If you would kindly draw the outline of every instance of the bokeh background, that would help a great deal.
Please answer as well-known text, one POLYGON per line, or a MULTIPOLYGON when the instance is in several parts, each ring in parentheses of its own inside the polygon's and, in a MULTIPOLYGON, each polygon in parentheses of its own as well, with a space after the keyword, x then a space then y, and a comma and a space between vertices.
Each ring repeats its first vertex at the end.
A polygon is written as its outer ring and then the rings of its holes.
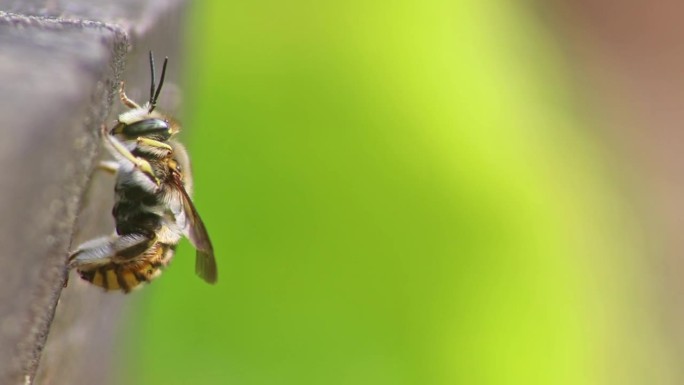
POLYGON ((213 0, 197 3, 189 16, 183 88, 184 139, 193 157, 196 204, 213 238, 220 270, 219 284, 211 288, 193 275, 193 250, 185 241, 164 277, 135 295, 136 309, 122 333, 119 384, 674 384, 684 382, 681 287, 682 165, 680 152, 684 69, 681 5, 663 0, 660 8, 631 2, 612 6, 607 1, 451 1, 225 2, 213 0))

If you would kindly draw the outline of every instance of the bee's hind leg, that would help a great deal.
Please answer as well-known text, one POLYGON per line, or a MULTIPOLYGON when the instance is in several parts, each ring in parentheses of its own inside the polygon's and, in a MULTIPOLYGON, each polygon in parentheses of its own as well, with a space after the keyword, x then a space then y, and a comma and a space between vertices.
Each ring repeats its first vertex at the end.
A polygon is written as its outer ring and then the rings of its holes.
POLYGON ((83 243, 69 256, 69 268, 76 268, 84 266, 94 266, 103 265, 111 262, 115 257, 124 259, 133 258, 141 254, 155 243, 155 239, 154 235, 137 234, 128 234, 121 236, 118 235, 99 237, 83 243))
POLYGON ((85 265, 94 265, 103 264, 109 261, 113 255, 113 244, 117 236, 104 236, 87 241, 78 246, 69 256, 69 268, 73 268, 85 265))

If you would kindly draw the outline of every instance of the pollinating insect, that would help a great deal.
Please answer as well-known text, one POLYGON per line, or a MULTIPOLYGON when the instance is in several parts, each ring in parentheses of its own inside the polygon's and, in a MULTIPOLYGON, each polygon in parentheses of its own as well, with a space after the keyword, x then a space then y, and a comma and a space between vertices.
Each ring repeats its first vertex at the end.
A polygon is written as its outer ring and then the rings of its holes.
POLYGON ((169 263, 181 238, 186 236, 196 249, 196 273, 209 284, 217 282, 217 269, 212 245, 204 225, 191 200, 192 184, 188 154, 184 147, 172 138, 179 132, 179 125, 155 109, 164 80, 168 58, 164 62, 159 84, 155 87, 155 69, 153 56, 150 51, 151 84, 149 101, 141 106, 126 96, 123 81, 120 90, 120 99, 129 110, 119 115, 115 125, 110 131, 103 125, 102 130, 104 145, 115 160, 102 162, 99 167, 116 175, 115 202, 112 212, 115 220, 115 233, 82 243, 69 257, 69 267, 77 270, 81 278, 105 289, 128 292, 144 282, 149 282, 158 276, 169 263))

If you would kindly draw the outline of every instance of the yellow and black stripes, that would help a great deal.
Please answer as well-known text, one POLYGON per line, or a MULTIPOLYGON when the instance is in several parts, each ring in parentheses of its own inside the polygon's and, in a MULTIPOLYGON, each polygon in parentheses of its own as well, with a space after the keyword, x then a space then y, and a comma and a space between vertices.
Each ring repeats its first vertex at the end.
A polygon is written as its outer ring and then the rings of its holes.
POLYGON ((173 256, 175 247, 168 245, 158 243, 144 254, 146 258, 130 260, 125 260, 115 259, 110 264, 88 267, 82 267, 78 269, 79 274, 81 278, 97 286, 101 287, 106 291, 113 291, 120 290, 127 293, 145 283, 150 282, 161 274, 163 268, 167 266, 173 256))

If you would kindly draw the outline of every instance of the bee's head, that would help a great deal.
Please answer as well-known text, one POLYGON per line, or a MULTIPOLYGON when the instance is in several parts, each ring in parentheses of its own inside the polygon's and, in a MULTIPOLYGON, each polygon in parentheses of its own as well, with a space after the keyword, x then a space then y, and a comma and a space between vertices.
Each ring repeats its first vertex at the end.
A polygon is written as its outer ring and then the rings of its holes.
POLYGON ((171 138, 177 131, 173 123, 161 118, 146 118, 148 119, 137 120, 127 123, 119 122, 110 132, 111 135, 119 136, 125 140, 135 140, 136 138, 143 137, 165 142, 171 138))

